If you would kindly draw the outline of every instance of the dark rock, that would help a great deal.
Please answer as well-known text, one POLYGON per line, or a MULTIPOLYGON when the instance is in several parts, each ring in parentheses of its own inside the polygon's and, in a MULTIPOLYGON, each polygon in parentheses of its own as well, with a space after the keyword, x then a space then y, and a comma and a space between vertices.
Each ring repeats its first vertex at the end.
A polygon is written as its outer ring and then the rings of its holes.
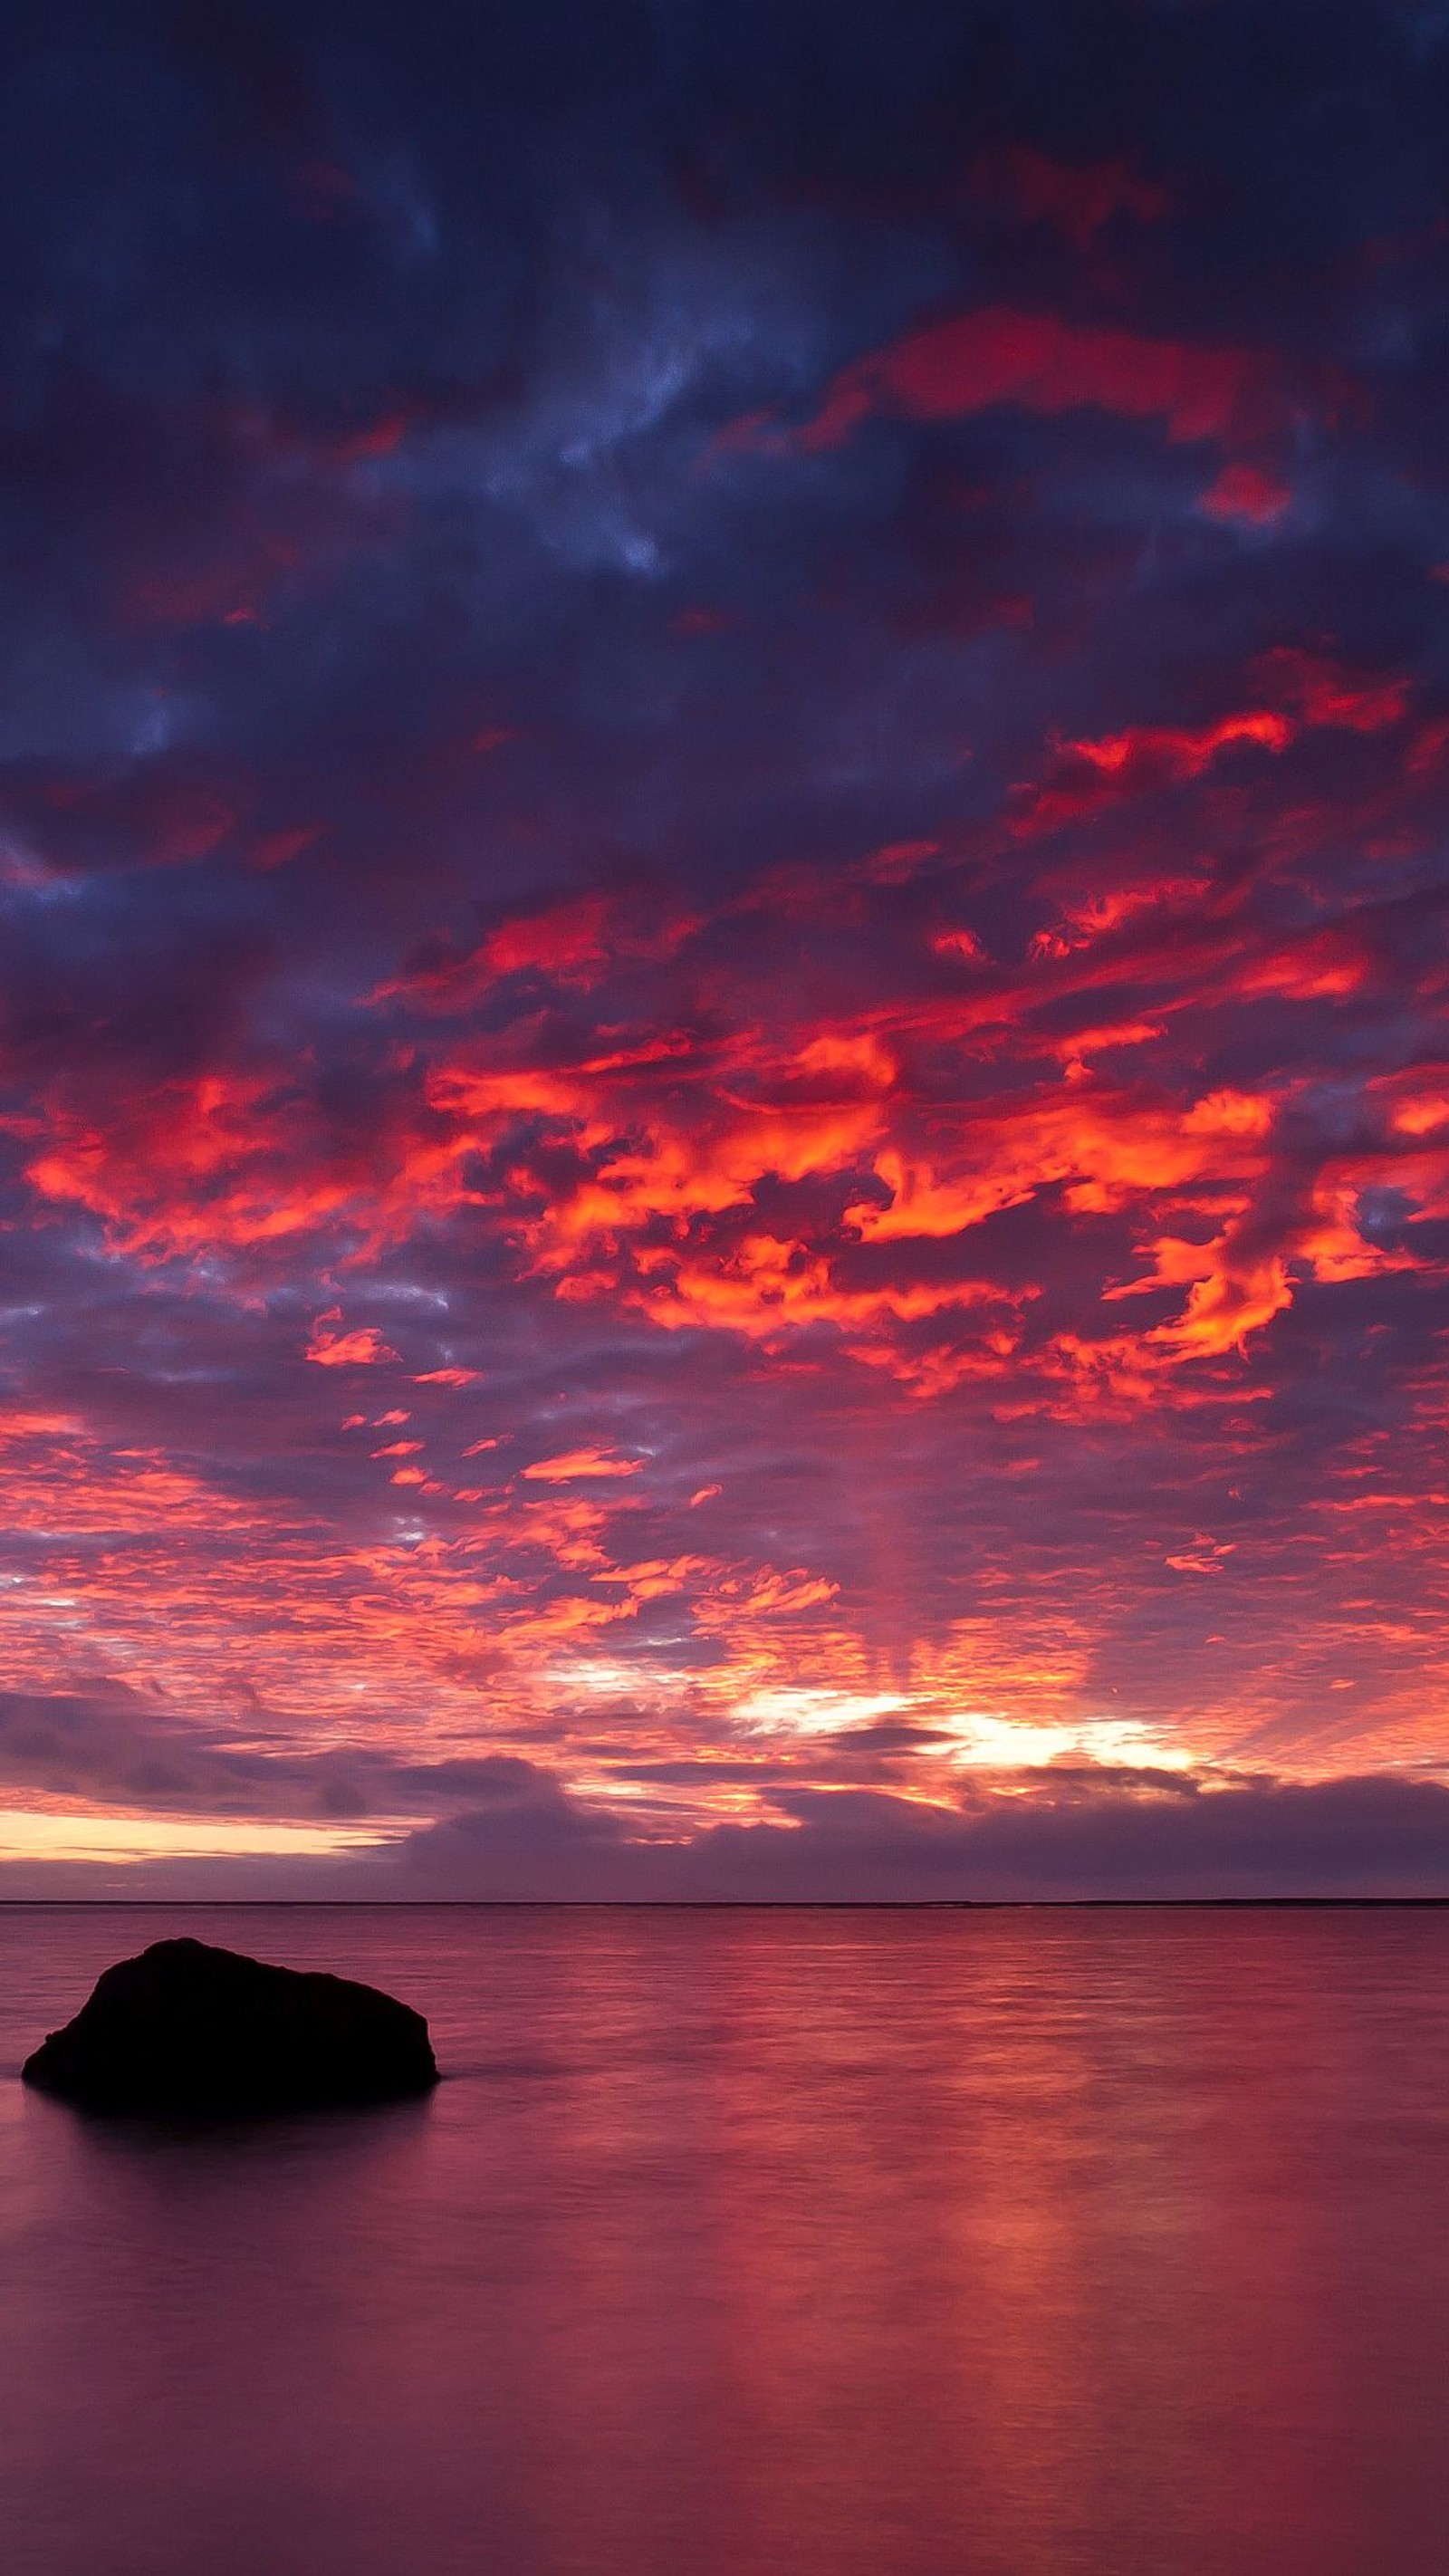
POLYGON ((188 1938, 161 1941, 104 1972, 81 2011, 63 2028, 49 2035, 22 2067, 25 2082, 88 2109, 109 2112, 256 2112, 363 2104, 423 2094, 439 2079, 424 2017, 380 1990, 328 1974, 296 1972, 188 1938))

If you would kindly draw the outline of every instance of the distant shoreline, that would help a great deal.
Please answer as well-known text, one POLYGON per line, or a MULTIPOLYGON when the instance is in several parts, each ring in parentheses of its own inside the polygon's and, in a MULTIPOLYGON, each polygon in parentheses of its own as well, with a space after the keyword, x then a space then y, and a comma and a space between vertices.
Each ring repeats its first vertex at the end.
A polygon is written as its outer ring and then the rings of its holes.
POLYGON ((668 1899, 378 1898, 0 1897, 0 1910, 219 1911, 441 1911, 778 1914, 787 1913, 1074 1911, 1431 1910, 1449 1908, 1449 1895, 1439 1896, 1368 1896, 1019 1898, 1015 1899, 668 1899))

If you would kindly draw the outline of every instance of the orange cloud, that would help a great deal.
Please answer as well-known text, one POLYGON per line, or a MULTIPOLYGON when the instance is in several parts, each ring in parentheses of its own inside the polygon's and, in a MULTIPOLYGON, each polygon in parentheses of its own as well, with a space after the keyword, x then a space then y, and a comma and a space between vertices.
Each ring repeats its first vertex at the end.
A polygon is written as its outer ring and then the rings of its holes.
POLYGON ((907 1321, 1002 1300, 1001 1293, 980 1280, 937 1286, 901 1282, 871 1289, 853 1289, 839 1284, 830 1258, 800 1243, 753 1232, 744 1236, 727 1254, 692 1258, 665 1247, 641 1250, 636 1256, 637 1282, 623 1290, 627 1301, 645 1310, 654 1321, 673 1329, 695 1326, 727 1329, 771 1345, 787 1331, 821 1323, 853 1329, 885 1319, 907 1321))
POLYGON ((640 1472, 643 1460, 624 1458, 593 1448, 582 1448, 534 1462, 521 1471, 524 1480, 556 1483, 585 1479, 614 1479, 632 1476, 640 1472))
POLYGON ((398 1353, 387 1345, 375 1326, 342 1330, 341 1309, 333 1309, 317 1318, 304 1355, 308 1360, 325 1367, 376 1365, 397 1360, 398 1353))

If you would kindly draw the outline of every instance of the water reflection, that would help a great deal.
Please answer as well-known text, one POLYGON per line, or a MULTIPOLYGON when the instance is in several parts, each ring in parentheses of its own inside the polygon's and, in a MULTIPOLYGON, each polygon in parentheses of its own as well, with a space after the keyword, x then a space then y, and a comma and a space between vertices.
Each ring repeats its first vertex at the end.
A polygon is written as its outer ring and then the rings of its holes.
MULTIPOLYGON (((1449 2354, 1449 2042, 1443 2010, 1449 1919, 1437 1914, 303 1914, 193 1925, 297 1965, 331 1964, 389 1985, 428 2012, 450 2080, 426 2104, 201 2132, 79 2120, 57 2104, 7 2091, 0 2119, 0 2447, 14 2566, 37 2576, 451 2576, 786 2576, 1438 2576, 1449 2491, 1439 2413, 1449 2354)), ((181 1920, 3 1916, 0 2045, 12 2065, 109 1958, 181 1920)))

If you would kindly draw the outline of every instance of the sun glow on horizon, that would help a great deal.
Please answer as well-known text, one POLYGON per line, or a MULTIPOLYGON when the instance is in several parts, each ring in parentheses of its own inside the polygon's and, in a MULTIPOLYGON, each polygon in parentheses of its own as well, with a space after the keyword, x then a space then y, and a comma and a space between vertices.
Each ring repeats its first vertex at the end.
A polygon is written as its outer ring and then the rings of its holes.
POLYGON ((342 1824, 130 1814, 91 1814, 15 1808, 0 1809, 0 1860, 101 1860, 138 1863, 150 1858, 324 1856, 379 1849, 391 1838, 385 1828, 342 1824))

